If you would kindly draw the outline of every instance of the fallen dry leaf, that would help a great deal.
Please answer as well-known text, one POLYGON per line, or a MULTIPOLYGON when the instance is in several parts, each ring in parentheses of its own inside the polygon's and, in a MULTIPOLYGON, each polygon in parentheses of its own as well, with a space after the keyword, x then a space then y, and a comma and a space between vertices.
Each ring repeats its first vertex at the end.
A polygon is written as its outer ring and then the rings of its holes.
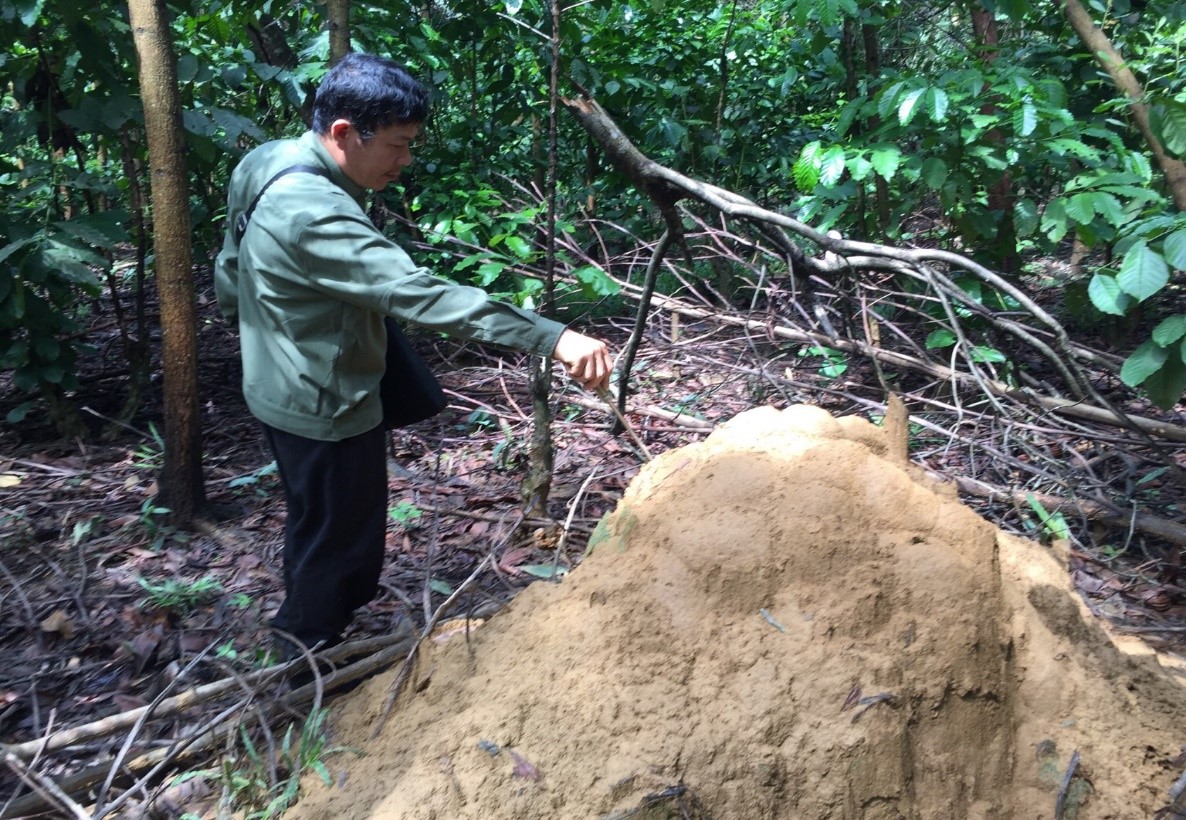
POLYGON ((512 773, 514 777, 520 777, 534 781, 538 781, 541 776, 537 768, 529 761, 514 749, 508 749, 515 763, 512 773))
POLYGON ((61 609, 57 609, 38 624, 43 632, 52 633, 56 633, 67 640, 71 638, 75 635, 76 630, 75 626, 65 611, 61 609))
POLYGON ((453 637, 476 629, 485 623, 485 619, 471 619, 459 618, 440 623, 430 636, 434 643, 443 644, 453 637))
POLYGON ((519 576, 523 574, 517 567, 523 563, 534 553, 534 547, 519 547, 507 551, 498 562, 499 568, 505 572, 513 576, 519 576))
POLYGON ((20 476, 12 473, 4 473, 0 475, 0 488, 4 488, 18 486, 22 480, 20 476))

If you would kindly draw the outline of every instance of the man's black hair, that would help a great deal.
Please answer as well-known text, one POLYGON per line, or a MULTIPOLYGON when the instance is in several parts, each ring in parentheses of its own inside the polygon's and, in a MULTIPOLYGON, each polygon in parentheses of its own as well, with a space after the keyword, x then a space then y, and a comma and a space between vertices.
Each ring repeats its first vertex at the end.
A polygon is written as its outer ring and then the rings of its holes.
POLYGON ((315 133, 325 136, 336 119, 347 119, 364 139, 370 139, 377 129, 396 124, 423 123, 428 115, 428 90, 397 63, 381 56, 352 52, 342 58, 324 77, 317 91, 314 103, 312 127, 315 133))

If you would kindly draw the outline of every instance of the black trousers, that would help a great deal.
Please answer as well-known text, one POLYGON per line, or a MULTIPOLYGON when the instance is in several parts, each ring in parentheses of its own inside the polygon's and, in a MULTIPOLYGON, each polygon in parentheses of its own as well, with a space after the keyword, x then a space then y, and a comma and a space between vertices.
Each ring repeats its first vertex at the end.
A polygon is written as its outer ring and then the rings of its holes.
POLYGON ((283 573, 286 597, 272 620, 273 627, 292 634, 310 647, 321 641, 335 643, 352 619, 355 610, 370 601, 377 592, 384 554, 387 506, 386 439, 383 427, 337 442, 312 440, 263 425, 265 436, 276 459, 287 506, 283 573))

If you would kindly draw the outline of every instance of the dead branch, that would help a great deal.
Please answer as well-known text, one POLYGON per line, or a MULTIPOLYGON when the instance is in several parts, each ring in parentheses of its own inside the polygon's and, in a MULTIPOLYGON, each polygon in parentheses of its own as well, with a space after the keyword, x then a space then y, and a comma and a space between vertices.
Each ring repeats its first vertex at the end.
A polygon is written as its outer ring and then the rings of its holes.
MULTIPOLYGON (((692 199, 757 228, 767 238, 771 229, 787 231, 815 245, 822 253, 822 259, 797 258, 793 261, 816 277, 839 279, 861 270, 880 270, 911 277, 924 283, 946 309, 950 328, 958 341, 954 348, 965 370, 956 370, 954 355, 950 366, 907 357, 855 340, 838 338, 838 333, 816 334, 797 331, 788 335, 785 328, 772 328, 772 334, 814 344, 835 347, 887 362, 887 356, 897 364, 980 389, 991 403, 1004 396, 1068 415, 1088 414, 1093 422, 1111 416, 1111 422, 1145 436, 1157 435, 1177 441, 1186 441, 1186 433, 1155 422, 1142 423, 1117 409, 1098 391, 1079 363, 1080 348, 1071 344, 1065 328, 1027 294, 1000 275, 959 254, 941 250, 918 248, 903 249, 825 234, 791 217, 766 209, 741 196, 711 184, 688 178, 647 158, 627 138, 599 104, 590 98, 563 101, 581 125, 602 145, 611 161, 666 213, 680 199, 692 199), (987 373, 976 350, 961 329, 952 304, 979 315, 1041 356, 1059 374, 1072 399, 1030 391, 1028 396, 987 373), (1000 320, 973 299, 953 278, 956 273, 970 275, 1014 300, 1039 326, 1033 329, 1015 320, 1000 320)), ((697 318, 710 318, 706 310, 697 318)))

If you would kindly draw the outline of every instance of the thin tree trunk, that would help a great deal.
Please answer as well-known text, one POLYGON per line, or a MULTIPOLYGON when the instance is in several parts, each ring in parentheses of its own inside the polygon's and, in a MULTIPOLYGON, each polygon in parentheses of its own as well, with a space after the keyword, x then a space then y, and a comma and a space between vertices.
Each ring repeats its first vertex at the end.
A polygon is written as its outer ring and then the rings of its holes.
MULTIPOLYGON (((1017 251, 1017 241, 1014 217, 1015 199, 1010 171, 1006 168, 1003 172, 1001 178, 988 189, 988 208, 997 218, 997 232, 993 255, 1001 270, 1006 273, 1015 273, 1020 269, 1021 261, 1017 251)), ((999 53, 999 34, 994 13, 975 3, 971 9, 974 38, 982 59, 991 65, 997 58, 999 53)), ((985 135, 985 139, 997 146, 1004 147, 1006 135, 998 128, 993 128, 985 135)), ((991 101, 981 105, 981 113, 989 114, 997 111, 997 106, 991 101)))
POLYGON ((201 436, 197 383, 196 309, 190 240, 191 235, 181 111, 176 72, 176 63, 167 25, 164 0, 129 0, 130 22, 139 59, 140 87, 147 135, 153 208, 155 269, 160 305, 164 386, 165 448, 161 480, 161 500, 170 510, 170 524, 188 529, 205 503, 201 464, 201 436))
POLYGON ((1177 210, 1186 210, 1186 164, 1168 155, 1151 127, 1148 108, 1143 102, 1144 92, 1140 82, 1127 66, 1122 57, 1103 30, 1096 26, 1089 13, 1079 0, 1063 0, 1064 11, 1072 27, 1118 88, 1129 99, 1129 110, 1139 130, 1154 156, 1166 179, 1177 210))
POLYGON ((349 22, 349 16, 350 4, 349 0, 327 0, 326 7, 329 35, 329 45, 330 49, 329 60, 331 66, 351 51, 351 40, 349 22))
MULTIPOLYGON (((534 423, 529 470, 522 487, 526 517, 546 517, 546 507, 552 481, 554 466, 554 443, 552 439, 550 393, 551 363, 546 359, 539 362, 533 369, 531 386, 532 390, 534 423)), ((545 288, 541 307, 544 315, 554 313, 556 249, 556 177, 557 155, 557 111, 560 44, 560 15, 559 0, 552 0, 551 68, 549 86, 548 161, 545 196, 547 201, 545 288)))

